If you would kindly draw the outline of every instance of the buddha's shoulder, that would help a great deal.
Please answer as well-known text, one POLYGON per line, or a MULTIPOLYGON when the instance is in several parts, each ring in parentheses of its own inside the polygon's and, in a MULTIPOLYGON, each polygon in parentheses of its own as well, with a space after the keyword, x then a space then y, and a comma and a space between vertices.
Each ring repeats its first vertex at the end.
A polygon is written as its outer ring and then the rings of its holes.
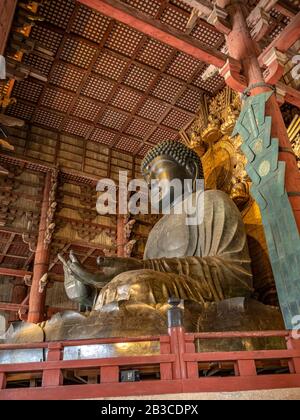
POLYGON ((228 194, 220 190, 207 190, 199 194, 199 197, 201 197, 204 203, 204 206, 211 204, 215 206, 220 206, 224 207, 229 208, 235 211, 239 211, 238 210, 235 204, 228 194))
POLYGON ((220 190, 207 190, 203 192, 204 197, 208 199, 214 200, 225 201, 232 201, 228 195, 224 192, 220 190))
POLYGON ((197 193, 193 193, 196 194, 199 198, 206 199, 212 201, 224 201, 228 202, 228 201, 232 202, 232 201, 228 195, 224 192, 220 190, 207 190, 197 193))

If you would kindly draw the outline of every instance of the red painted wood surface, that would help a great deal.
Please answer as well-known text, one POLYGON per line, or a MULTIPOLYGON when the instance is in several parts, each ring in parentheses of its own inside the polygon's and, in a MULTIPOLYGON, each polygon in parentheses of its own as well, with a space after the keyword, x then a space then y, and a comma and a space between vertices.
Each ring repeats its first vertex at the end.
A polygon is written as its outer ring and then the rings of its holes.
POLYGON ((17 2, 17 0, 1 0, 0 3, 0 55, 3 55, 6 47, 6 44, 13 20, 15 10, 17 2))
POLYGON ((27 305, 25 305, 13 303, 0 302, 0 310, 2 311, 13 312, 17 312, 20 310, 25 310, 29 308, 29 306, 27 305))
POLYGON ((29 272, 25 270, 18 269, 14 269, 2 267, 0 267, 0 275, 3 276, 7 276, 23 278, 26 276, 31 276, 33 272, 29 272))
POLYGON ((29 301, 28 322, 35 323, 41 322, 44 320, 45 312, 45 300, 46 296, 45 289, 41 294, 40 289, 40 280, 49 270, 50 249, 51 248, 45 245, 45 241, 47 225, 47 220, 49 205, 49 198, 51 186, 51 172, 47 172, 45 179, 45 183, 41 213, 37 246, 34 263, 33 275, 29 301))
POLYGON ((292 20, 290 23, 268 47, 264 51, 259 58, 259 62, 261 66, 263 66, 264 58, 269 52, 273 47, 282 52, 285 52, 297 42, 300 38, 300 13, 298 13, 292 20))
POLYGON ((216 67, 221 68, 225 65, 227 57, 226 55, 221 53, 216 49, 210 48, 198 42, 192 40, 180 32, 174 29, 148 18, 147 16, 133 10, 129 9, 126 5, 108 0, 79 0, 79 2, 111 18, 121 22, 159 41, 206 63, 215 65, 216 67))
POLYGON ((126 338, 99 340, 79 340, 75 341, 18 345, 0 345, 0 350, 23 348, 32 348, 43 347, 48 348, 47 362, 0 365, 0 400, 12 399, 64 399, 95 398, 182 393, 207 392, 231 392, 252 390, 288 388, 300 387, 300 340, 293 339, 292 335, 289 331, 258 332, 240 333, 236 332, 222 333, 186 334, 182 328, 171 328, 168 336, 154 337, 126 338), (114 342, 114 343, 150 341, 160 340, 160 355, 115 357, 89 360, 62 360, 62 351, 64 347, 114 342), (200 339, 205 340, 231 338, 237 338, 272 337, 286 338, 286 349, 280 350, 246 351, 203 353, 195 353, 195 340, 200 339), (160 379, 129 383, 119 383, 119 376, 121 367, 145 368, 158 364, 160 371, 160 379), (63 385, 63 370, 89 369, 90 368, 99 369, 101 384, 73 385, 63 385), (42 372, 42 388, 22 388, 6 389, 7 374, 18 373, 23 372, 29 373, 42 372), (233 362, 235 377, 199 377, 198 363, 229 362, 233 362), (257 375, 256 360, 262 361, 287 360, 290 373, 279 375, 257 375))

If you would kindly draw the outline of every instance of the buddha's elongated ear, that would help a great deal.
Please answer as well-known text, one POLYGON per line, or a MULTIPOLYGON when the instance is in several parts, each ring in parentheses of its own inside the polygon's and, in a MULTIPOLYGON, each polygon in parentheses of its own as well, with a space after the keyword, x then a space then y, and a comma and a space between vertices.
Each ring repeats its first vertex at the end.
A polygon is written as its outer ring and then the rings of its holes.
POLYGON ((193 191, 196 191, 196 183, 201 177, 202 171, 200 167, 198 166, 198 162, 193 159, 189 159, 189 160, 187 163, 187 168, 191 176, 193 184, 193 191))
POLYGON ((197 178, 198 179, 200 173, 200 169, 196 161, 192 159, 189 159, 186 165, 187 168, 194 182, 197 178))

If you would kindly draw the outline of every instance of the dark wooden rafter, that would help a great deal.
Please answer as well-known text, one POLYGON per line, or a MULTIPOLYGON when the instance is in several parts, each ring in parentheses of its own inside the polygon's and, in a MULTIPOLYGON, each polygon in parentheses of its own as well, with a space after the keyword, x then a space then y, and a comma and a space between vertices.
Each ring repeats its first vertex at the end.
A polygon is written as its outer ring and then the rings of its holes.
MULTIPOLYGON (((133 63, 137 55, 145 41, 145 37, 143 37, 140 42, 133 56, 132 56, 130 60, 128 60, 126 65, 124 69, 121 73, 110 94, 109 94, 104 106, 97 115, 95 120, 94 122, 96 126, 98 122, 104 114, 109 104, 117 92, 120 87, 122 87, 122 81, 127 73, 130 67, 133 63)), ((117 133, 114 142, 111 146, 112 147, 117 143, 121 136, 123 131, 127 125, 126 124, 131 118, 133 114, 134 113, 127 113, 128 118, 127 119, 124 123, 121 128, 117 133)))
POLYGON ((43 85, 43 90, 41 94, 32 117, 31 122, 33 122, 35 118, 37 110, 41 104, 41 102, 47 89, 49 85, 49 80, 54 71, 55 67, 55 65, 58 61, 61 53, 64 47, 65 43, 68 38, 69 33, 71 30, 74 20, 76 17, 78 10, 79 7, 78 2, 75 7, 71 17, 69 21, 61 42, 59 46, 57 54, 55 58, 52 63, 52 67, 49 74, 48 78, 48 82, 43 85))
POLYGON ((0 311, 11 312, 17 312, 20 310, 28 310, 29 306, 27 305, 18 304, 14 303, 0 302, 0 311))
MULTIPOLYGON (((148 64, 139 61, 135 58, 137 54, 135 54, 129 58, 125 55, 120 52, 113 50, 111 50, 105 45, 101 48, 100 46, 101 52, 109 52, 110 55, 125 61, 130 61, 131 64, 134 64, 143 69, 151 71, 153 73, 163 75, 174 79, 181 80, 174 76, 170 75, 166 70, 168 68, 164 66, 162 69, 155 68, 148 64)), ((68 38, 79 42, 88 46, 99 48, 99 44, 91 40, 83 38, 75 33, 69 33, 68 38)), ((57 27, 48 23, 43 22, 39 26, 43 28, 47 28, 53 32, 61 35, 66 32, 57 27)), ((66 68, 75 69, 80 69, 76 65, 68 62, 62 61, 59 56, 59 53, 57 59, 54 63, 63 63, 66 68)), ((74 91, 70 90, 66 87, 62 88, 56 87, 59 91, 59 89, 69 92, 71 94, 75 95, 74 91)), ((217 49, 224 43, 224 39, 222 37, 220 41, 216 46, 217 49)), ((113 80, 103 75, 100 76, 105 80, 113 81, 113 80)), ((202 24, 205 28, 205 22, 201 22, 201 26, 202 24)), ((129 89, 135 89, 131 87, 126 85, 129 89)), ((98 75, 100 78, 99 74, 93 72, 93 74, 98 75)), ((39 81, 35 80, 35 83, 39 83, 39 81)), ((120 81, 120 86, 124 85, 120 81)), ((206 93, 211 93, 210 91, 206 91, 206 93)), ((159 99, 157 100, 163 102, 163 100, 159 99)), ((120 77, 117 81, 118 81, 122 78, 120 77)), ((92 100, 94 99, 90 98, 92 100)))
MULTIPOLYGON (((55 265, 59 262, 59 259, 56 255, 54 259, 50 264, 49 267, 49 271, 51 271, 55 265)), ((71 248, 71 244, 66 244, 60 252, 62 254, 66 253, 71 248)))
MULTIPOLYGON (((131 155, 143 153, 143 142, 139 133, 128 133, 126 132, 132 121, 143 121, 145 125, 151 126, 149 130, 152 134, 159 126, 166 127, 172 135, 179 131, 173 128, 170 121, 168 125, 164 125, 163 118, 159 124, 150 118, 148 119, 138 114, 138 111, 150 96, 157 102, 165 105, 167 110, 171 113, 173 109, 184 115, 188 118, 194 116, 190 109, 186 109, 184 105, 180 106, 168 102, 163 100, 163 95, 152 95, 151 91, 155 84, 160 78, 167 77, 172 84, 172 78, 175 83, 182 83, 183 87, 182 92, 183 94, 185 89, 195 91, 194 98, 199 97, 198 93, 205 90, 194 84, 187 84, 182 78, 169 74, 158 69, 141 62, 133 57, 138 55, 138 50, 129 58, 119 52, 110 50, 105 44, 105 40, 113 33, 113 23, 106 29, 104 37, 100 44, 85 38, 82 34, 76 35, 73 31, 73 25, 83 9, 78 10, 78 6, 73 10, 72 15, 68 21, 68 26, 65 31, 61 29, 53 23, 45 22, 41 23, 41 27, 44 27, 53 32, 58 33, 62 39, 57 53, 51 64, 51 68, 49 76, 49 80, 46 84, 42 84, 41 92, 37 101, 30 101, 30 91, 26 97, 26 101, 16 95, 19 105, 22 107, 30 106, 34 110, 30 122, 42 127, 46 126, 36 118, 39 111, 45 113, 50 112, 52 116, 57 117, 61 122, 57 131, 67 135, 72 135, 72 129, 66 126, 75 118, 85 131, 81 137, 91 141, 98 128, 112 133, 114 136, 109 145, 105 144, 104 145, 124 153, 130 145, 131 141, 137 145, 134 152, 130 152, 131 155), (95 49, 95 54, 92 61, 87 68, 82 68, 81 70, 84 77, 75 93, 67 89, 63 86, 60 88, 51 84, 51 78, 57 64, 62 65, 66 68, 76 68, 77 72, 81 67, 74 64, 68 63, 60 56, 66 45, 66 39, 73 39, 80 43, 82 47, 86 44, 95 49), (109 52, 109 55, 118 56, 127 64, 121 76, 116 82, 111 79, 104 76, 97 76, 97 72, 93 69, 93 65, 101 52, 109 52), (90 74, 95 78, 106 80, 114 83, 112 91, 107 100, 102 103, 89 97, 88 95, 82 94, 82 88, 87 81, 90 74), (153 73, 154 77, 153 83, 149 87, 146 92, 127 85, 123 80, 129 70, 131 65, 138 66, 153 73), (129 112, 122 108, 114 107, 111 103, 119 88, 128 90, 141 95, 141 99, 135 107, 133 111, 129 112), (67 93, 71 98, 71 102, 68 107, 67 111, 62 112, 55 110, 55 107, 48 107, 42 102, 49 86, 53 92, 67 93), (84 96, 90 102, 95 101, 100 110, 92 122, 89 118, 81 118, 79 115, 73 116, 72 112, 74 111, 77 101, 84 96), (127 118, 120 130, 116 127, 101 124, 101 119, 103 115, 108 110, 115 110, 127 118), (126 143, 119 148, 118 146, 121 136, 126 143)), ((172 8, 177 13, 182 12, 188 16, 188 12, 181 9, 165 0, 161 2, 161 6, 156 16, 156 20, 160 18, 162 13, 166 10, 172 8)), ((205 22, 200 25, 208 26, 211 31, 218 33, 213 27, 205 22)), ((223 37, 219 43, 213 42, 217 50, 223 41, 223 37)), ((59 153, 59 146, 57 142, 57 157, 59 153)), ((143 40, 149 40, 145 35, 143 40)), ((176 59, 176 53, 172 56, 176 59)), ((199 62, 199 68, 201 68, 201 62, 199 62)), ((169 64, 172 64, 171 59, 169 64)))
MULTIPOLYGON (((67 112, 59 128, 60 131, 62 131, 66 122, 70 115, 72 110, 78 99, 81 93, 81 91, 83 87, 92 73, 93 68, 97 60, 100 55, 101 51, 105 44, 109 36, 109 35, 115 24, 115 22, 111 21, 105 35, 98 46, 96 51, 87 70, 86 71, 69 107, 67 112)), ((92 126, 87 136, 87 138, 88 138, 93 130, 92 126)), ((72 24, 69 28, 68 26, 68 32, 70 32, 70 28, 72 27, 72 24)), ((95 121, 97 121, 99 117, 97 114, 95 121)), ((59 60, 59 53, 57 56, 57 60, 59 60)), ((75 12, 77 13, 78 8, 75 12)))
MULTIPOLYGON (((84 76, 80 86, 75 93, 67 90, 64 86, 60 88, 53 85, 49 82, 44 85, 42 92, 37 103, 26 100, 25 102, 35 110, 31 120, 34 123, 43 127, 43 124, 35 122, 36 113, 40 110, 44 112, 50 111, 54 116, 57 115, 62 121, 59 128, 62 133, 69 135, 73 135, 68 129, 64 130, 65 122, 71 122, 72 112, 77 101, 81 97, 81 89, 91 73, 96 77, 96 72, 93 72, 93 65, 101 51, 109 51, 110 55, 117 56, 126 60, 127 65, 122 76, 115 84, 108 100, 102 103, 85 95, 84 96, 91 102, 95 101, 101 108, 93 121, 80 117, 76 115, 75 120, 82 124, 82 131, 86 125, 85 134, 79 137, 91 140, 96 129, 102 129, 111 133, 115 136, 113 140, 108 147, 118 150, 118 141, 123 135, 129 145, 131 140, 139 142, 140 144, 134 153, 139 154, 144 148, 144 144, 148 144, 149 139, 159 126, 166 127, 172 132, 172 127, 164 125, 164 119, 172 109, 182 111, 187 115, 193 113, 175 104, 166 103, 167 109, 166 113, 158 122, 154 122, 134 113, 115 107, 109 103, 117 91, 119 87, 142 93, 143 97, 135 109, 139 108, 149 96, 162 104, 164 101, 151 94, 151 85, 146 92, 141 92, 133 87, 129 87, 121 80, 132 63, 150 70, 157 75, 157 80, 161 76, 165 75, 171 79, 180 80, 178 77, 170 76, 167 71, 164 72, 153 68, 130 57, 130 59, 119 52, 113 51, 106 47, 105 42, 113 31, 111 30, 114 25, 113 20, 110 25, 106 30, 103 40, 99 43, 86 39, 82 34, 80 35, 73 33, 73 25, 79 14, 80 3, 77 3, 68 22, 66 30, 60 28, 56 25, 47 21, 41 23, 41 27, 45 27, 54 32, 59 33, 62 38, 58 52, 55 57, 49 77, 50 80, 56 65, 61 64, 70 69, 74 68, 79 69, 76 65, 64 61, 60 56, 67 40, 71 38, 80 42, 84 48, 85 43, 95 49, 95 54, 88 67, 81 70, 84 76), (70 104, 66 112, 61 112, 57 111, 53 108, 42 105, 44 95, 48 87, 52 87, 51 88, 63 93, 69 92, 72 99, 70 104), (128 117, 121 130, 103 125, 99 122, 104 113, 108 109, 116 110, 120 113, 128 117), (147 122, 152 126, 141 141, 141 137, 126 133, 126 130, 133 119, 147 122)), ((124 13, 124 8, 134 15, 134 19, 138 18, 156 23, 164 28, 168 31, 173 31, 169 26, 158 21, 161 13, 166 6, 180 12, 184 16, 188 17, 189 12, 184 10, 177 5, 169 3, 167 0, 161 2, 160 11, 151 19, 141 12, 137 12, 134 8, 123 4, 117 3, 117 9, 124 13)), ((220 34, 214 27, 206 22, 201 20, 200 27, 206 27, 215 33, 220 34)), ((184 35, 183 31, 175 30, 184 37, 186 37, 193 43, 195 39, 188 35, 188 30, 184 35)), ((199 91, 204 90, 191 84, 185 83, 186 89, 196 89, 199 91)), ((105 4, 112 8, 112 0, 97 3, 105 4)), ((221 41, 218 45, 214 44, 214 49, 218 50, 224 38, 221 37, 221 41)), ((99 78, 112 82, 112 80, 101 75, 99 78)), ((18 98, 18 102, 22 105, 22 99, 18 98)), ((59 151, 59 145, 57 142, 57 155, 59 151)), ((203 45, 196 40, 196 44, 203 45)), ((120 152, 124 152, 124 149, 119 149, 120 152)), ((154 81, 152 87, 156 84, 154 81)))
MULTIPOLYGON (((132 111, 122 127, 112 146, 112 147, 116 145, 121 137, 123 132, 128 128, 135 115, 137 111, 146 101, 155 85, 158 81, 163 69, 160 69, 151 83, 146 90, 134 109, 132 111)), ((136 59, 147 38, 144 34, 134 54, 128 62, 124 70, 121 75, 119 80, 120 82, 118 87, 116 87, 116 91, 122 85, 122 81, 125 76, 132 65, 136 63, 136 59)), ((163 1, 156 15, 156 19, 159 19, 161 15, 165 9, 168 3, 167 1, 163 1)), ((113 95, 109 100, 113 97, 113 95)), ((142 148, 142 142, 141 145, 142 148)))
POLYGON ((91 248, 81 260, 81 263, 84 264, 88 258, 92 257, 96 249, 95 248, 91 248))
POLYGON ((25 269, 30 266, 30 265, 34 260, 35 253, 31 252, 29 256, 24 263, 23 268, 25 269))
POLYGON ((1 265, 13 242, 16 236, 16 234, 14 233, 12 233, 10 238, 7 242, 7 243, 4 248, 2 252, 2 255, 0 255, 0 265, 1 265))
POLYGON ((0 55, 3 55, 5 50, 7 41, 13 20, 14 15, 17 3, 17 0, 1 0, 0 5, 0 55))
POLYGON ((1 258, 2 256, 4 260, 4 258, 9 258, 21 260, 25 260, 28 258, 25 256, 17 255, 13 255, 9 253, 3 254, 5 253, 1 253, 0 256, 1 258))
MULTIPOLYGON (((25 168, 33 168, 34 171, 37 172, 45 173, 56 168, 58 162, 56 161, 52 164, 41 163, 39 160, 33 158, 27 157, 14 156, 6 155, 0 155, 0 163, 6 163, 11 164, 17 166, 21 166, 25 168)), ((78 171, 70 169, 64 169, 63 172, 64 177, 68 179, 69 178, 77 179, 77 181, 86 184, 92 185, 96 185, 99 180, 97 176, 88 175, 78 171)), ((10 233, 15 231, 13 229, 7 231, 10 233)), ((5 229, 1 226, 0 231, 2 231, 5 229)))
POLYGON ((179 31, 169 27, 148 17, 144 14, 131 7, 121 3, 110 0, 104 0, 100 1, 96 0, 80 0, 81 3, 111 18, 121 22, 161 42, 204 62, 205 63, 214 65, 219 68, 222 68, 225 64, 227 60, 227 55, 222 53, 216 49, 210 48, 199 42, 191 40, 188 36, 179 31))

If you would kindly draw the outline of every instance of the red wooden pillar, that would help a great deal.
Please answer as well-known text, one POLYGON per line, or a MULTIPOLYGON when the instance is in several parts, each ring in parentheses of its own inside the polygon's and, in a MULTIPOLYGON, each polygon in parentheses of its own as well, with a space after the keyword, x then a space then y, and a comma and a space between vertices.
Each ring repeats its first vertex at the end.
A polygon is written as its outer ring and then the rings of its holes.
POLYGON ((117 218, 117 256, 121 258, 125 256, 125 246, 126 242, 125 233, 125 216, 123 215, 118 215, 117 218))
MULTIPOLYGON (((264 81, 263 73, 258 61, 258 57, 260 53, 258 45, 252 38, 246 22, 247 13, 245 6, 244 1, 222 0, 218 0, 219 5, 226 8, 231 18, 232 30, 226 38, 229 54, 233 58, 241 62, 244 73, 249 87, 254 84, 264 81)), ((272 117, 272 136, 279 139, 280 151, 279 160, 286 162, 286 172, 285 185, 298 227, 300 232, 300 175, 295 156, 293 153, 279 105, 275 93, 268 102, 266 109, 266 114, 272 117)), ((250 94, 256 95, 270 91, 269 87, 260 87, 253 90, 250 94)))
POLYGON ((175 355, 175 362, 173 365, 173 378, 176 379, 181 379, 181 372, 180 353, 178 339, 177 332, 177 328, 179 327, 172 327, 174 328, 169 328, 168 332, 170 337, 170 344, 171 354, 175 355))
POLYGON ((44 320, 45 314, 45 307, 46 289, 40 294, 40 280, 48 271, 49 267, 50 251, 49 247, 45 243, 45 237, 47 226, 47 215, 49 207, 49 198, 51 187, 51 173, 47 172, 45 180, 45 183, 41 213, 37 246, 35 256, 33 273, 32 284, 30 292, 28 322, 34 323, 38 323, 44 320))
POLYGON ((184 360, 184 356, 186 352, 185 347, 185 329, 181 326, 173 327, 169 328, 170 344, 171 349, 171 353, 175 355, 176 359, 175 363, 173 367, 173 375, 174 379, 186 379, 187 375, 186 364, 184 360))

